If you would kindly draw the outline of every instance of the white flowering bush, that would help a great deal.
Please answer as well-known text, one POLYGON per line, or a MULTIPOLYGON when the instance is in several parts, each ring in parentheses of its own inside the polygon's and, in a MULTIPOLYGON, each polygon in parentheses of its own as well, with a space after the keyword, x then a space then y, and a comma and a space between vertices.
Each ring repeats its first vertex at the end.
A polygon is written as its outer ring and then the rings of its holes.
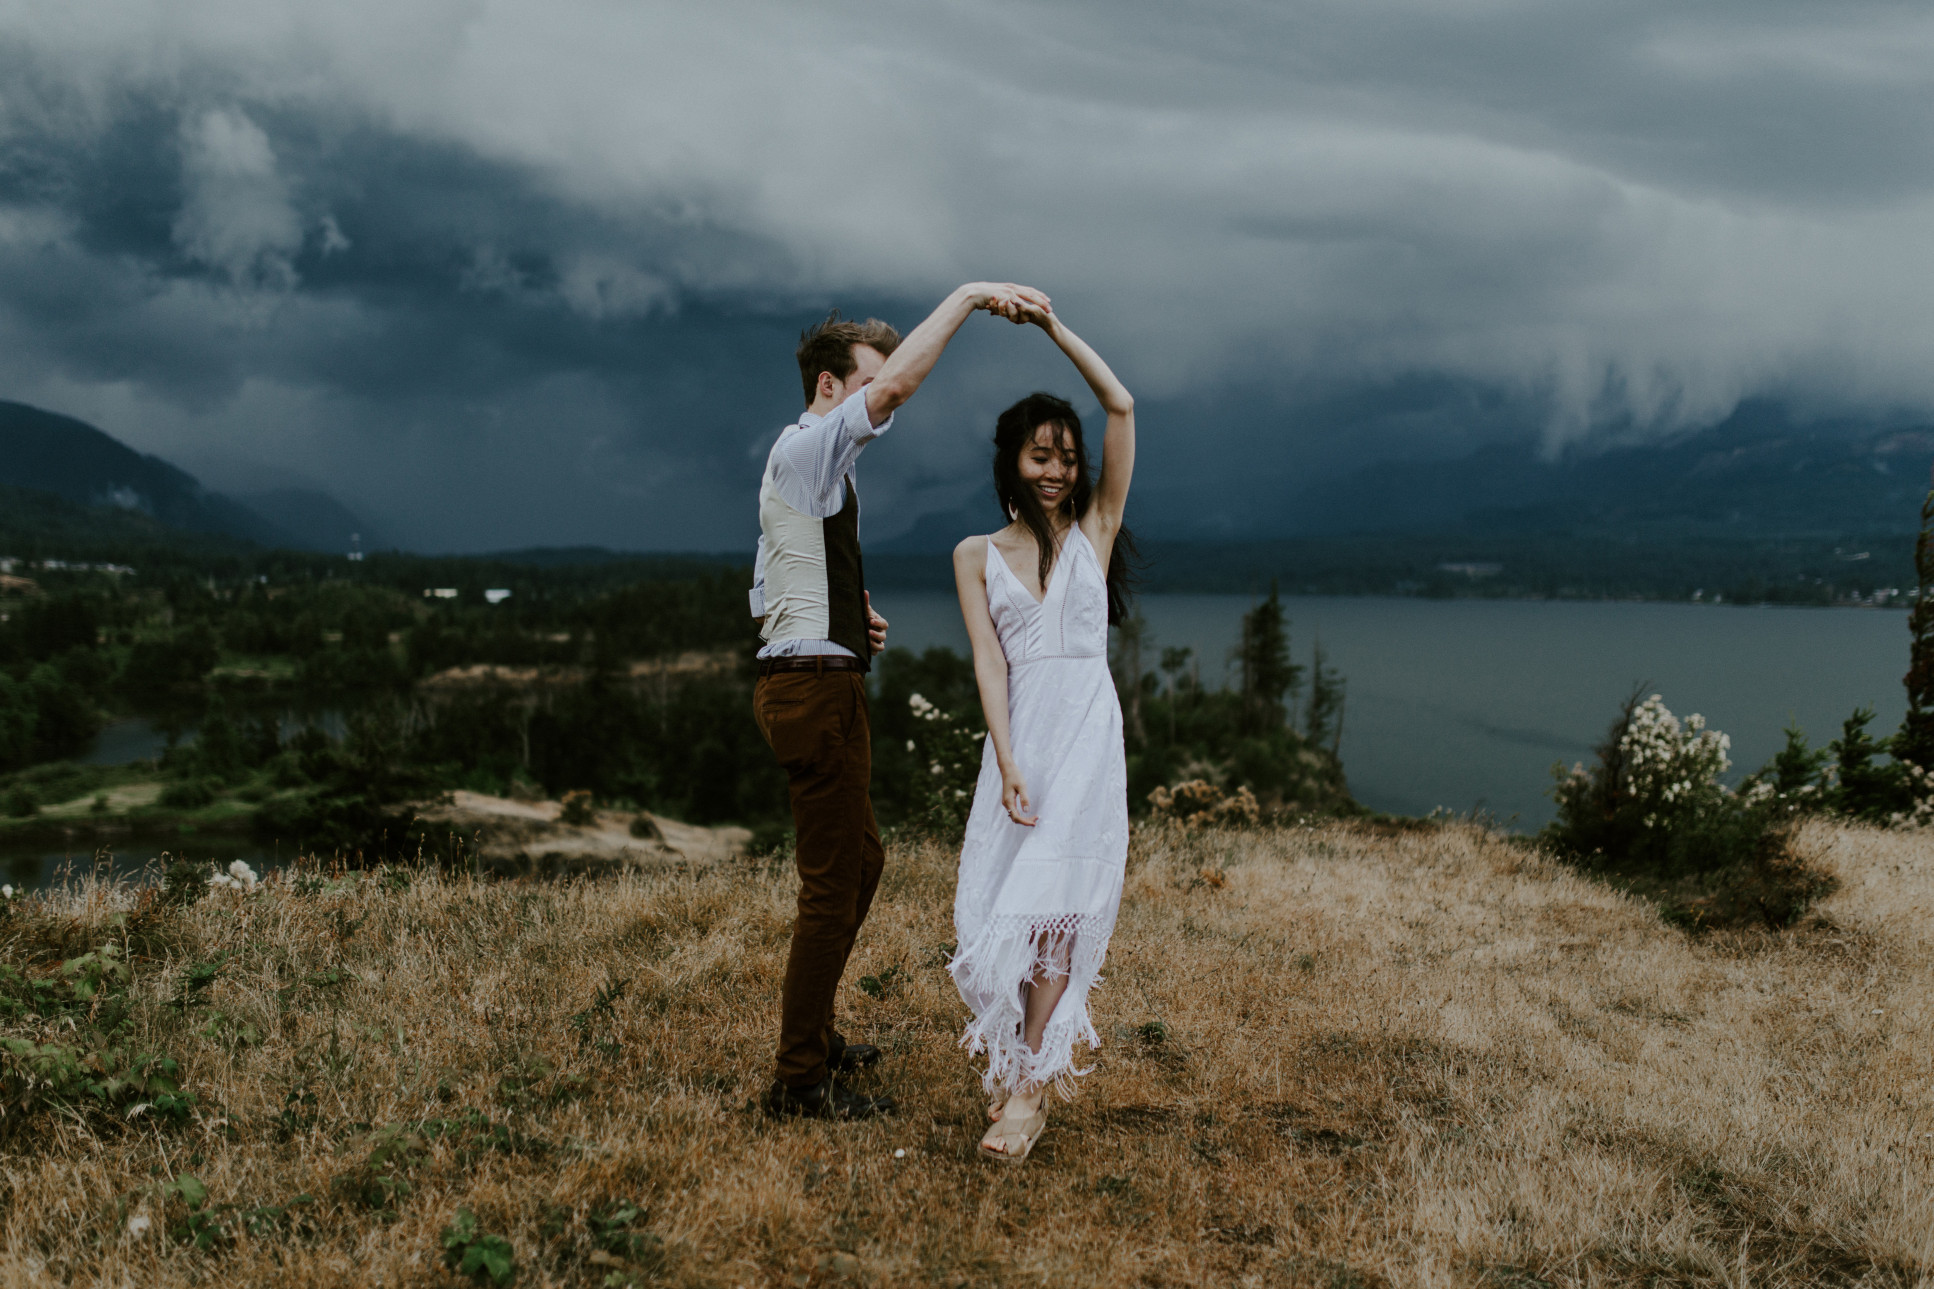
POLYGON ((1663 705, 1662 696, 1654 693, 1632 710, 1618 743, 1625 767, 1626 791, 1645 808, 1641 823, 1649 829, 1668 825, 1706 799, 1729 793, 1719 777, 1730 769, 1730 736, 1707 728, 1703 716, 1694 713, 1682 721, 1663 705))
POLYGON ((1934 772, 1911 762, 1900 762, 1905 791, 1910 799, 1904 809, 1890 813, 1886 822, 1893 828, 1923 829, 1934 825, 1934 772))
POLYGON ((1629 699, 1591 765, 1554 766, 1557 816, 1542 838, 1560 854, 1656 898, 1672 919, 1699 926, 1756 919, 1785 926, 1825 889, 1825 879, 1793 856, 1793 817, 1822 801, 1822 753, 1807 751, 1803 734, 1789 730, 1787 749, 1734 791, 1721 780, 1730 767, 1730 740, 1697 715, 1678 719, 1657 694, 1629 699))
POLYGON ((908 751, 925 773, 917 776, 909 822, 916 827, 939 836, 956 837, 963 831, 979 775, 985 731, 975 731, 965 721, 933 704, 918 692, 908 698, 913 734, 908 741, 908 751))
POLYGON ((1630 700, 1592 766, 1553 767, 1559 818, 1547 837, 1586 854, 1620 854, 1647 847, 1645 837, 1651 834, 1659 845, 1698 826, 1703 817, 1739 804, 1720 777, 1730 768, 1730 737, 1709 727, 1697 713, 1681 720, 1664 705, 1661 695, 1653 694, 1642 701, 1630 700))
POLYGON ((215 890, 232 890, 248 893, 255 892, 260 882, 258 874, 243 860, 232 861, 226 872, 218 871, 208 878, 208 886, 215 890))

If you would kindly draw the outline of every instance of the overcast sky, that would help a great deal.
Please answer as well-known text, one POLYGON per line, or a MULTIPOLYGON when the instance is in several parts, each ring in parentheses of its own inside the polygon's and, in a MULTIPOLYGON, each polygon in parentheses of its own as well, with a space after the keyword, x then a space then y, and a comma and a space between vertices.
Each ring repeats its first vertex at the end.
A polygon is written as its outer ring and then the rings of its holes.
MULTIPOLYGON (((1934 11, 1923 5, 1659 0, 1178 3, 1174 0, 882 4, 233 0, 0 2, 0 395, 70 413, 235 491, 297 482, 328 489, 409 546, 450 551, 588 542, 632 548, 719 549, 749 540, 762 449, 800 405, 791 349, 799 327, 831 306, 911 326, 958 281, 1003 277, 1041 285, 1138 394, 1144 447, 1135 518, 1160 532, 1268 527, 1308 482, 1373 457, 1451 455, 1497 435, 1568 441, 1664 433, 1722 418, 1743 395, 1770 395, 1823 415, 1922 416, 1934 401, 1934 11)), ((980 316, 863 465, 869 534, 879 539, 979 492, 993 414, 1031 388, 1077 393, 1080 382, 1037 333, 980 316)))

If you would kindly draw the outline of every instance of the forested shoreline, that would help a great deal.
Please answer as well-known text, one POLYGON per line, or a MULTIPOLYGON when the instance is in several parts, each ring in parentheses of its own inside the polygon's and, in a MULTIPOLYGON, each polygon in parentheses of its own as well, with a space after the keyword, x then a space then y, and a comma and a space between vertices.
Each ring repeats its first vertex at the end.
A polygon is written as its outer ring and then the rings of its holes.
MULTIPOLYGON (((769 845, 788 832, 783 778, 750 718, 757 636, 743 605, 749 572, 697 557, 552 563, 375 554, 356 562, 293 553, 232 550, 204 559, 173 552, 148 567, 15 557, 0 596, 0 823, 11 835, 108 836, 125 829, 247 832, 284 847, 372 855, 423 844, 408 806, 452 790, 552 799, 577 791, 613 808, 649 810, 696 823, 744 823, 769 845), (79 762, 106 720, 140 716, 171 736, 159 758, 120 767, 79 762)), ((1253 794, 1267 810, 1353 810, 1335 757, 1338 678, 1294 663, 1279 600, 1270 595, 1245 639, 1241 688, 1227 693, 1200 685, 1187 654, 1141 658, 1135 626, 1120 635, 1116 666, 1129 727, 1132 800, 1143 809, 1152 790, 1186 780, 1253 794)), ((944 649, 884 655, 871 678, 876 808, 887 827, 935 821, 934 794, 970 791, 974 768, 956 752, 938 774, 940 724, 977 753, 981 719, 969 661, 944 649)))

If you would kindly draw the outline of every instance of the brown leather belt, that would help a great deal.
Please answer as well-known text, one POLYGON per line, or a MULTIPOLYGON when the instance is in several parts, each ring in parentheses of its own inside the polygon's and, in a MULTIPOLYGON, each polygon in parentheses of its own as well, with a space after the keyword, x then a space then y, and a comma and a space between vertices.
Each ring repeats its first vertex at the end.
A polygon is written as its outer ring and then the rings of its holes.
POLYGON ((859 659, 842 655, 811 655, 758 660, 758 675, 763 676, 781 672, 803 672, 864 671, 865 667, 859 659))

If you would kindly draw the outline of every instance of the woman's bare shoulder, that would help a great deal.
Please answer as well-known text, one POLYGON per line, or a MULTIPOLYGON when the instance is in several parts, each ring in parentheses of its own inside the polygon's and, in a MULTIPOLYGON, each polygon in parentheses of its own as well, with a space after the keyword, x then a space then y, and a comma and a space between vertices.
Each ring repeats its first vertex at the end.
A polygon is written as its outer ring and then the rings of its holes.
POLYGON ((953 559, 956 570, 974 572, 984 571, 988 538, 982 536, 970 536, 959 542, 953 551, 953 559))

